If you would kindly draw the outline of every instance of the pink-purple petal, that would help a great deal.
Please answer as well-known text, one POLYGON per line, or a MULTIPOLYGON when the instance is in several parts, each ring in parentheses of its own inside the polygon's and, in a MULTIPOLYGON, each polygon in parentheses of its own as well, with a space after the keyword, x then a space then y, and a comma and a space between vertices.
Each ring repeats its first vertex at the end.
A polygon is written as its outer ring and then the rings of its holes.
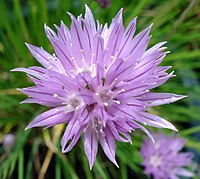
POLYGON ((186 97, 186 96, 174 94, 168 93, 156 93, 148 92, 150 93, 146 93, 141 96, 140 100, 145 102, 149 105, 147 106, 156 106, 160 105, 167 104, 177 101, 186 97))
POLYGON ((38 127, 42 126, 55 125, 65 122, 67 122, 71 119, 72 115, 71 113, 67 114, 61 113, 64 111, 63 107, 57 107, 43 113, 42 113, 39 115, 34 119, 32 121, 26 128, 26 130, 33 127, 38 127))
POLYGON ((98 149, 98 142, 97 135, 94 129, 92 127, 90 123, 89 125, 85 131, 84 136, 84 148, 88 161, 89 161, 90 169, 91 170, 93 166, 94 162, 95 161, 98 149))
POLYGON ((100 143, 102 147, 104 152, 109 159, 118 167, 119 167, 116 161, 115 156, 115 152, 116 148, 115 139, 113 135, 110 130, 111 129, 105 128, 106 137, 105 135, 105 137, 101 135, 99 135, 99 137, 100 143))

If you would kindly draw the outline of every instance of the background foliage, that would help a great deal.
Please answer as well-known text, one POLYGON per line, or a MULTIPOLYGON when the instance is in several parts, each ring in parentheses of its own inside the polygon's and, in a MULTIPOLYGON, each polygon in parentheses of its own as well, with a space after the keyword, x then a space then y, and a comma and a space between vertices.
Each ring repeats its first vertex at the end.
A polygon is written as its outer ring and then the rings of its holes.
POLYGON ((37 46, 41 46, 48 51, 53 53, 53 50, 44 33, 44 23, 53 28, 53 24, 60 24, 60 20, 64 21, 69 27, 70 20, 65 11, 71 12, 76 16, 84 12, 84 4, 88 4, 92 10, 96 19, 99 19, 101 23, 110 22, 118 10, 122 7, 124 8, 124 22, 126 26, 133 17, 138 16, 137 32, 143 29, 153 22, 154 24, 151 34, 153 35, 150 46, 161 41, 168 41, 167 47, 171 52, 164 61, 162 65, 172 65, 177 76, 171 79, 164 85, 155 90, 188 95, 188 98, 172 104, 150 109, 150 112, 156 113, 172 122, 180 130, 179 134, 187 139, 187 150, 191 150, 195 153, 194 162, 190 169, 196 173, 195 178, 200 178, 200 174, 198 173, 200 157, 200 112, 199 108, 200 104, 200 16, 200 3, 196 0, 163 0, 159 1, 155 0, 113 0, 108 8, 102 8, 97 1, 89 0, 0 0, 0 142, 6 133, 13 133, 16 137, 16 143, 13 151, 7 151, 0 144, 0 178, 17 178, 21 179, 25 178, 29 179, 36 178, 54 178, 58 179, 65 178, 124 178, 145 178, 142 172, 142 168, 140 164, 142 160, 139 154, 139 150, 144 134, 137 130, 133 135, 133 145, 120 143, 117 143, 117 160, 120 166, 119 170, 107 159, 100 149, 92 172, 90 171, 81 140, 69 154, 62 154, 60 148, 60 135, 65 126, 60 125, 53 128, 44 130, 40 128, 24 131, 27 124, 37 115, 48 108, 37 105, 29 104, 18 105, 20 101, 27 98, 22 94, 14 89, 17 87, 24 87, 32 85, 25 74, 17 73, 9 73, 11 69, 19 66, 24 67, 28 67, 34 65, 38 65, 25 46, 24 41, 37 46))

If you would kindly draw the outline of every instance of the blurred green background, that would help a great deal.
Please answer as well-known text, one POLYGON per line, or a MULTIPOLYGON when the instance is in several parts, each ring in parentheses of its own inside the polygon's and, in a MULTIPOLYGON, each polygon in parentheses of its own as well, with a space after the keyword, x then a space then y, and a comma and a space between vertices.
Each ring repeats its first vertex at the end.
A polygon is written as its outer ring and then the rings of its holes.
POLYGON ((138 15, 137 33, 153 22, 154 24, 151 33, 153 35, 149 47, 161 41, 168 41, 167 46, 172 53, 168 54, 162 65, 171 65, 177 76, 172 78, 164 85, 156 89, 156 91, 169 92, 186 95, 189 97, 175 103, 154 108, 149 111, 158 114, 173 123, 179 129, 179 135, 187 139, 186 150, 192 151, 195 155, 193 163, 190 170, 195 172, 195 179, 200 178, 200 173, 198 173, 200 158, 199 154, 200 152, 200 1, 196 0, 163 0, 159 1, 155 0, 115 0, 111 1, 107 0, 32 0, 0 0, 0 143, 0 178, 36 179, 53 178, 59 179, 64 178, 86 178, 90 179, 95 178, 101 179, 102 178, 146 178, 143 173, 143 170, 140 164, 142 160, 139 154, 142 139, 145 135, 141 132, 137 131, 132 135, 133 141, 133 145, 121 143, 117 142, 117 158, 120 168, 118 169, 106 158, 101 149, 99 149, 98 156, 92 171, 89 170, 89 166, 83 148, 81 139, 71 152, 66 154, 62 154, 60 148, 60 140, 62 132, 62 126, 58 126, 53 128, 44 130, 40 128, 24 131, 25 128, 32 119, 47 108, 38 105, 30 104, 19 105, 19 102, 27 97, 14 89, 18 87, 26 87, 32 85, 25 74, 17 73, 10 73, 10 70, 17 67, 28 67, 34 65, 39 65, 26 48, 24 42, 40 46, 53 54, 53 49, 45 35, 44 30, 44 23, 54 29, 53 24, 59 25, 62 19, 69 28, 70 20, 66 13, 68 11, 75 15, 84 14, 84 4, 88 4, 94 14, 95 18, 100 20, 101 23, 110 22, 118 10, 123 7, 125 11, 123 15, 125 27, 131 19, 138 15), (2 144, 3 137, 10 132, 16 136, 16 142, 12 150, 5 150, 2 144))

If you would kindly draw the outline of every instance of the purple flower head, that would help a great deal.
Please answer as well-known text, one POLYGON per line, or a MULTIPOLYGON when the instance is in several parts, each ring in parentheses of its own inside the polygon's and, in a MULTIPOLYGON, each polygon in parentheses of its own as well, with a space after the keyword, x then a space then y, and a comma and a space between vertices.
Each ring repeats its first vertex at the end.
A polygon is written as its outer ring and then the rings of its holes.
POLYGON ((4 147, 6 151, 12 150, 14 147, 16 142, 16 138, 15 135, 14 135, 10 133, 6 134, 3 138, 3 142, 2 140, 3 147, 4 147))
POLYGON ((63 152, 67 152, 71 150, 78 140, 83 132, 84 134, 84 147, 91 169, 95 160, 98 148, 98 141, 99 141, 107 157, 118 167, 115 157, 115 140, 123 142, 131 142, 130 132, 138 128, 144 130, 152 139, 151 135, 141 124, 162 128, 177 130, 172 124, 160 117, 145 112, 147 107, 160 105, 176 101, 185 97, 184 96, 167 93, 155 93, 148 91, 166 82, 169 78, 173 76, 173 72, 167 73, 169 66, 158 66, 166 56, 167 52, 163 52, 165 42, 159 43, 147 50, 147 48, 150 38, 149 34, 152 24, 147 28, 134 37, 136 18, 133 19, 125 29, 122 19, 122 10, 120 10, 112 21, 109 28, 107 24, 101 25, 99 21, 95 21, 90 9, 86 6, 85 19, 81 15, 76 19, 73 15, 69 13, 72 20, 70 29, 68 29, 62 21, 60 27, 56 25, 57 33, 45 25, 45 30, 46 34, 54 48, 55 54, 51 55, 43 49, 32 45, 26 44, 32 54, 43 67, 18 68, 13 70, 27 73, 28 77, 34 82, 35 86, 19 89, 30 97, 21 103, 37 103, 46 106, 52 107, 52 109, 45 112, 36 117, 28 126, 27 129, 42 126, 49 127, 63 123, 67 124, 61 143, 63 152))
POLYGON ((192 157, 192 153, 186 152, 180 152, 180 151, 184 146, 186 141, 184 139, 170 135, 166 136, 160 132, 158 134, 154 136, 155 138, 155 143, 148 139, 145 139, 141 149, 141 154, 144 159, 143 164, 145 168, 144 173, 148 175, 148 176, 152 175, 155 179, 175 179, 179 178, 178 176, 192 177, 193 175, 192 173, 184 168, 185 167, 191 164, 192 157))

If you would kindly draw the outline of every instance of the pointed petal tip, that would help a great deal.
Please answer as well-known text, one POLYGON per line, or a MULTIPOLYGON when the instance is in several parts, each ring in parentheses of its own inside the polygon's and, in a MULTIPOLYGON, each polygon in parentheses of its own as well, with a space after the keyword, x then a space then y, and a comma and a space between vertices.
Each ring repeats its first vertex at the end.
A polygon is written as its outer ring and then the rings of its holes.
POLYGON ((180 99, 187 98, 189 96, 185 95, 181 95, 180 99))
POLYGON ((26 126, 25 131, 36 126, 32 125, 32 121, 31 123, 29 123, 27 127, 26 126))
POLYGON ((121 13, 123 13, 123 8, 122 8, 118 11, 121 13))
POLYGON ((16 68, 12 69, 11 68, 10 72, 15 72, 15 70, 16 68))
POLYGON ((12 72, 22 72, 22 70, 20 70, 24 67, 18 67, 13 69, 9 70, 12 72))
POLYGON ((29 125, 23 130, 28 131, 26 130, 30 129, 29 125))
POLYGON ((32 49, 33 51, 35 46, 26 42, 25 43, 26 47, 31 51, 32 49))
POLYGON ((172 127, 171 129, 177 132, 179 131, 175 128, 177 127, 172 127))
POLYGON ((44 29, 46 33, 48 27, 46 23, 44 23, 44 29))
POLYGON ((28 46, 31 45, 26 42, 23 43, 28 47, 28 46))
POLYGON ((60 28, 57 24, 53 24, 56 29, 59 29, 60 28))
POLYGON ((146 29, 146 31, 150 31, 153 25, 153 23, 151 23, 146 29))
POLYGON ((119 164, 118 166, 116 159, 114 158, 110 161, 114 162, 112 163, 115 164, 116 167, 119 168, 119 164))
POLYGON ((94 164, 89 164, 90 171, 91 169, 92 171, 93 165, 94 164))
MULTIPOLYGON (((177 95, 174 97, 175 99, 173 102, 183 99, 189 97, 185 95, 177 95)), ((173 97, 172 96, 172 98, 173 98, 173 97)))
POLYGON ((23 91, 23 88, 16 88, 17 91, 23 91))
MULTIPOLYGON (((66 151, 63 146, 62 146, 62 153, 66 153, 66 151)), ((62 144, 61 144, 62 145, 62 144)))
POLYGON ((72 19, 73 17, 72 13, 71 13, 67 11, 67 13, 72 19))
POLYGON ((177 128, 175 127, 172 129, 177 132, 179 132, 177 128))
POLYGON ((113 164, 115 164, 118 169, 119 167, 119 166, 115 160, 115 163, 113 164))
POLYGON ((170 122, 171 125, 167 127, 163 127, 177 132, 178 132, 177 128, 172 124, 170 122))
POLYGON ((150 24, 147 28, 142 31, 142 33, 146 33, 149 34, 153 25, 153 24, 154 23, 150 24))
POLYGON ((48 27, 46 23, 44 23, 44 29, 46 34, 48 34, 51 29, 49 26, 48 27))
POLYGON ((86 4, 85 3, 85 8, 86 10, 90 9, 88 5, 86 4))

